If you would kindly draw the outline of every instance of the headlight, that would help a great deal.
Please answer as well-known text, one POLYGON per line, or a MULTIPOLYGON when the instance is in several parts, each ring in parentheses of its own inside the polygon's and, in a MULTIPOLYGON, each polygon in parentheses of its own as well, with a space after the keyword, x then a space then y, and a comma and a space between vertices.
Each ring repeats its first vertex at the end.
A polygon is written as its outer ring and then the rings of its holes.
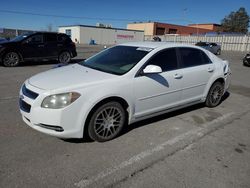
POLYGON ((80 94, 75 92, 69 92, 71 93, 67 93, 51 95, 45 98, 42 103, 41 106, 42 108, 46 108, 57 109, 63 108, 69 105, 79 98, 80 96, 80 94))

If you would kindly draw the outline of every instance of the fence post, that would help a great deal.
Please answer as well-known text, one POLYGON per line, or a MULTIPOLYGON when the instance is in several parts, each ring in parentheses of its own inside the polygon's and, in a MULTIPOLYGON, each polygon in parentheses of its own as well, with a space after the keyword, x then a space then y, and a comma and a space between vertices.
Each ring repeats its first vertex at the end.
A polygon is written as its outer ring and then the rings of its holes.
POLYGON ((221 45, 221 49, 224 50, 225 50, 224 43, 225 39, 225 35, 223 35, 222 38, 221 45))
POLYGON ((242 42, 241 50, 242 52, 246 50, 247 48, 246 49, 247 45, 247 35, 245 35, 242 42))

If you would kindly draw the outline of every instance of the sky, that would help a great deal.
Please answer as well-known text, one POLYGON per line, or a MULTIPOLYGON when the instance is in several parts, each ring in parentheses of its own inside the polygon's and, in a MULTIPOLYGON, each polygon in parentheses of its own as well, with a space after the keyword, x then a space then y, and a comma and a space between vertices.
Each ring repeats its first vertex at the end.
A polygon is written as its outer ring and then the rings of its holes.
POLYGON ((236 11, 241 7, 245 7, 250 16, 250 4, 249 0, 211 0, 207 1, 197 0, 173 0, 169 1, 165 0, 150 1, 128 0, 124 1, 114 0, 64 0, 57 1, 49 0, 0 0, 0 28, 6 28, 40 30, 46 30, 50 24, 56 31, 58 26, 79 24, 86 25, 95 25, 98 23, 110 24, 114 27, 119 28, 126 28, 127 23, 130 23, 136 21, 156 21, 180 25, 184 25, 202 23, 220 23, 222 19, 232 11, 236 11), (12 12, 17 12, 31 13, 34 15, 22 14, 18 14, 12 12), (52 16, 41 16, 44 15, 55 15, 58 17, 52 16), (12 11, 11 13, 5 11, 12 11))

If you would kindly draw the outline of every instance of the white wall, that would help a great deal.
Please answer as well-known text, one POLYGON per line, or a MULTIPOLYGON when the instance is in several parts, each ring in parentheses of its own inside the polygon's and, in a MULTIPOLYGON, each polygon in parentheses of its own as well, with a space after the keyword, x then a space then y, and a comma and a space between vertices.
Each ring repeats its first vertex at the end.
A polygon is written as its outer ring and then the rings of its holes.
POLYGON ((128 42, 133 41, 143 41, 144 39, 144 33, 142 32, 130 31, 124 30, 120 30, 101 28, 81 27, 80 28, 80 39, 81 37, 80 43, 85 44, 87 44, 91 41, 89 40, 93 40, 98 44, 116 44, 128 42))
POLYGON ((89 44, 90 40, 94 40, 96 44, 105 44, 110 45, 128 42, 137 41, 143 41, 144 39, 144 32, 133 31, 129 31, 125 30, 100 28, 90 27, 85 27, 75 26, 71 27, 61 27, 59 28, 59 32, 66 33, 65 30, 67 29, 71 29, 71 38, 74 42, 76 38, 80 43, 81 44, 89 44))
POLYGON ((69 29, 71 30, 71 38, 74 43, 76 38, 78 42, 79 40, 80 42, 80 33, 79 35, 80 31, 80 27, 78 26, 75 26, 71 27, 59 27, 58 32, 61 33, 66 33, 66 30, 69 29))

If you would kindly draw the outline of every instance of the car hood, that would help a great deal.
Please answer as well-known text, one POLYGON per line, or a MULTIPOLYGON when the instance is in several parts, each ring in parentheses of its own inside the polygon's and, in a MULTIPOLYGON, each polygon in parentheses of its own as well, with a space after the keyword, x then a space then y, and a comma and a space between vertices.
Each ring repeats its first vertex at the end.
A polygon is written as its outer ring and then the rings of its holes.
POLYGON ((66 89, 83 87, 94 84, 100 83, 108 79, 112 79, 119 76, 111 74, 92 69, 78 64, 73 64, 75 65, 70 65, 58 68, 52 69, 48 71, 41 73, 38 74, 32 77, 28 80, 29 84, 33 85, 35 87, 45 90, 66 89))
POLYGON ((10 41, 6 40, 8 41, 1 41, 0 44, 3 46, 7 46, 16 45, 17 43, 18 42, 10 41))

